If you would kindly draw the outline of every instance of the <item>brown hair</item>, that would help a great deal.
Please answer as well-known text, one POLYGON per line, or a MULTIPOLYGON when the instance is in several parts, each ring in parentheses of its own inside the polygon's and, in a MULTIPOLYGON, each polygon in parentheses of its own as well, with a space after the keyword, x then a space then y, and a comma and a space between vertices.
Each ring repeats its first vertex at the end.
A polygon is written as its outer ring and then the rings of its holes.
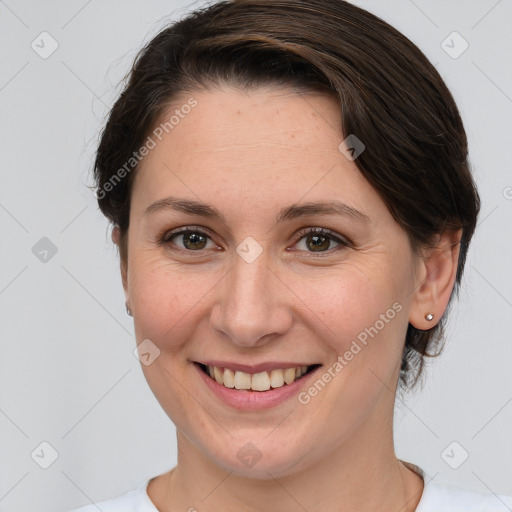
MULTIPOLYGON (((344 136, 355 134, 367 148, 355 161, 358 168, 384 201, 395 219, 407 233, 413 250, 427 247, 434 236, 446 229, 463 229, 455 284, 450 301, 459 288, 469 243, 474 231, 480 206, 479 196, 469 169, 467 141, 461 118, 453 98, 439 74, 425 56, 409 39, 378 17, 348 2, 339 0, 233 0, 219 2, 195 11, 161 31, 137 55, 123 91, 111 110, 98 147, 94 167, 99 207, 109 220, 118 225, 121 233, 120 250, 121 261, 125 263, 131 187, 136 168, 133 161, 133 171, 125 166, 178 94, 225 84, 246 88, 262 85, 284 85, 307 91, 324 91, 339 99, 344 136)), ((410 389, 416 385, 422 372, 425 356, 433 357, 429 350, 443 339, 445 314, 435 327, 424 332, 408 324, 399 383, 410 389)))

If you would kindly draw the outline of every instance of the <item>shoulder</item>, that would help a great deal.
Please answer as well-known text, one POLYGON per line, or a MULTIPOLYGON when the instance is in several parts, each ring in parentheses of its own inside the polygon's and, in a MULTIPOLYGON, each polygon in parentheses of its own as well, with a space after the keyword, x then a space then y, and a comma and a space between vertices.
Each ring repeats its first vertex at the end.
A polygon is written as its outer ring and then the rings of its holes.
POLYGON ((508 512, 512 511, 512 497, 503 495, 489 494, 483 494, 451 485, 432 482, 425 485, 422 497, 418 506, 415 512, 508 512))
POLYGON ((147 479, 136 488, 117 497, 98 502, 75 509, 69 512, 98 512, 99 509, 103 512, 158 512, 158 510, 151 501, 146 491, 150 479, 147 479))

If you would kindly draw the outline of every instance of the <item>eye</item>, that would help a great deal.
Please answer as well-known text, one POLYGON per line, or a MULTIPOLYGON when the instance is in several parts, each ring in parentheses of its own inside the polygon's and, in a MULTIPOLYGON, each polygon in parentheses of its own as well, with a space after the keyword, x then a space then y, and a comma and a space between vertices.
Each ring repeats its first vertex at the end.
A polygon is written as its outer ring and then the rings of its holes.
MULTIPOLYGON (((210 235, 204 228, 200 229, 193 226, 179 228, 170 232, 166 232, 160 239, 160 244, 169 247, 170 249, 189 253, 194 252, 200 252, 207 249, 220 249, 217 245, 213 243, 210 235), (181 239, 181 245, 175 242, 181 239), (207 247, 209 241, 211 242, 211 246, 207 247)), ((334 247, 334 251, 342 247, 350 247, 351 243, 327 229, 318 227, 302 229, 298 234, 296 245, 304 239, 304 245, 305 249, 299 249, 312 253, 320 253, 331 252, 331 246, 333 242, 339 247, 334 247)))
MULTIPOLYGON (((198 252, 204 249, 213 248, 211 247, 206 247, 209 239, 211 240, 209 234, 201 230, 194 227, 185 227, 166 233, 161 240, 161 245, 175 245, 179 251, 198 252), (181 239, 183 246, 178 245, 173 241, 181 239)), ((212 243, 214 248, 218 246, 212 243)))
POLYGON ((335 250, 341 248, 339 246, 345 247, 349 247, 350 243, 337 236, 330 230, 323 228, 315 227, 317 228, 306 228, 298 233, 299 238, 297 244, 303 239, 306 252, 321 253, 326 252, 329 250, 332 243, 333 242, 339 245, 333 249, 335 250))

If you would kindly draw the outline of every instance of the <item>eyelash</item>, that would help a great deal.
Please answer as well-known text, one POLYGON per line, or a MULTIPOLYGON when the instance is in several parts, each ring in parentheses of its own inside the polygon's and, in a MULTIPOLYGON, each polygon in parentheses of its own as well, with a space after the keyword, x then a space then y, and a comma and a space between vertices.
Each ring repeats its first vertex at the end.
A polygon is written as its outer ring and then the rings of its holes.
MULTIPOLYGON (((332 231, 325 228, 311 227, 303 229, 297 233, 297 237, 294 246, 307 235, 312 234, 326 237, 332 241, 336 242, 341 245, 335 248, 324 251, 315 252, 313 251, 306 251, 314 257, 321 257, 324 255, 329 255, 338 250, 343 248, 347 248, 352 246, 351 242, 338 236, 332 231)), ((187 234, 197 234, 212 239, 211 233, 207 230, 193 226, 186 226, 170 232, 165 232, 163 236, 159 238, 159 244, 167 247, 171 244, 175 246, 171 249, 179 252, 191 254, 196 253, 201 254, 207 249, 202 249, 195 251, 178 247, 173 242, 172 244, 171 239, 177 236, 187 234)))

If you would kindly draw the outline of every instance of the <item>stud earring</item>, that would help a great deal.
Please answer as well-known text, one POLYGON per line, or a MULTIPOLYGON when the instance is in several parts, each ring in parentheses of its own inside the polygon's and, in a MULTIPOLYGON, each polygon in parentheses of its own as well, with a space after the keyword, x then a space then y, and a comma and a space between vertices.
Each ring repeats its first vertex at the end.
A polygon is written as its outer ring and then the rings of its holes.
POLYGON ((126 311, 129 316, 133 317, 133 315, 130 309, 127 304, 125 304, 126 308, 126 311))
POLYGON ((425 319, 430 322, 431 321, 433 320, 434 316, 432 313, 427 313, 429 314, 425 315, 425 319))

